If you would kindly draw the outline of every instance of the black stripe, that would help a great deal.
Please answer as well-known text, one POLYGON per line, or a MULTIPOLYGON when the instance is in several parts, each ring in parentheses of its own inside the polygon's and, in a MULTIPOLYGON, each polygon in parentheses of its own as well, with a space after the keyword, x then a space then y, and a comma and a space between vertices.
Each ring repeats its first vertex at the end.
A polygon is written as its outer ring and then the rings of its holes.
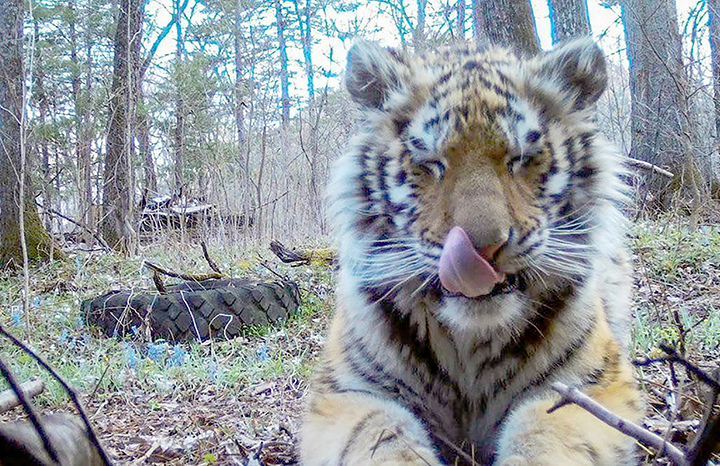
POLYGON ((355 425, 352 430, 348 439, 345 444, 344 448, 341 452, 339 459, 339 465, 345 465, 347 460, 347 455, 349 454, 350 450, 355 444, 355 440, 371 419, 383 413, 379 410, 373 410, 367 414, 359 421, 355 425))

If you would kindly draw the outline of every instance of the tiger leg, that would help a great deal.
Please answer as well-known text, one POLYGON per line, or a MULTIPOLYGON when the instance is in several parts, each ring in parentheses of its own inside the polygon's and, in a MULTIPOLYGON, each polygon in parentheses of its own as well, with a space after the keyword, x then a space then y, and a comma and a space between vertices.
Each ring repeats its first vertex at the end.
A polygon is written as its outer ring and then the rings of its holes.
MULTIPOLYGON (((615 466, 638 465, 634 440, 607 425, 582 408, 572 404, 565 405, 549 413, 550 408, 555 407, 562 398, 554 392, 542 397, 529 400, 513 410, 506 421, 498 441, 496 464, 506 466, 536 465, 541 466, 576 465, 615 466)), ((579 389, 618 416, 639 424, 644 416, 644 404, 640 392, 635 383, 630 364, 611 357, 613 367, 605 366, 602 376, 579 389)))
POLYGON ((310 402, 304 423, 301 441, 301 453, 302 463, 306 466, 404 465, 409 466, 434 466, 443 464, 438 458, 422 424, 413 414, 393 401, 379 398, 362 392, 346 392, 342 393, 316 393, 310 402))

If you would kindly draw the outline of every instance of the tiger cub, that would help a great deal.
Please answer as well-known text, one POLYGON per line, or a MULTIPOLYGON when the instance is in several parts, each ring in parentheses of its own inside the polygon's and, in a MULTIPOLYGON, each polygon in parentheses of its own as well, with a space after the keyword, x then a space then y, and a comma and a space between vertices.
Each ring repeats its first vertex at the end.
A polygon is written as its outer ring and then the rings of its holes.
POLYGON ((520 58, 505 48, 457 45, 410 57, 365 41, 356 44, 349 53, 345 86, 360 109, 358 133, 335 166, 329 192, 340 261, 336 313, 315 378, 302 431, 301 456, 304 465, 432 465, 455 464, 541 465, 624 465, 637 463, 633 441, 572 404, 547 413, 560 399, 550 386, 555 380, 577 387, 620 416, 639 422, 645 409, 627 357, 630 274, 624 243, 625 222, 620 207, 625 200, 621 158, 598 130, 593 110, 607 83, 605 58, 595 42, 583 38, 531 59, 520 58))

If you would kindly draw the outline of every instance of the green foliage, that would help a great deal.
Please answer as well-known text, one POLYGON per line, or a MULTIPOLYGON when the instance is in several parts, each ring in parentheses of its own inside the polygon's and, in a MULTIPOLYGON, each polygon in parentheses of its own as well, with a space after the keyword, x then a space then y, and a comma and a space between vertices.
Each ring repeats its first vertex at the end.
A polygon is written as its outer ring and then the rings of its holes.
POLYGON ((645 354, 656 349, 661 342, 677 345, 683 337, 688 350, 700 352, 715 352, 720 345, 720 312, 720 303, 716 300, 720 267, 720 229, 716 226, 702 226, 694 232, 668 218, 655 222, 642 222, 634 226, 632 233, 632 245, 635 252, 635 268, 637 280, 641 288, 636 294, 634 345, 636 354, 645 354))
MULTIPOLYGON (((314 292, 303 290, 301 310, 289 320, 277 326, 248 329, 244 336, 228 341, 191 342, 178 344, 163 341, 147 342, 138 337, 122 340, 107 338, 94 329, 87 327, 80 312, 80 302, 118 286, 140 288, 152 287, 149 276, 138 258, 129 259, 113 254, 92 255, 83 253, 74 256, 71 261, 35 266, 31 272, 33 294, 29 316, 22 314, 20 305, 21 279, 18 275, 0 274, 0 322, 8 330, 28 343, 82 394, 100 397, 141 387, 143 391, 170 394, 203 384, 213 384, 223 388, 241 388, 277 378, 297 377, 306 378, 311 371, 312 358, 304 341, 322 332, 332 303, 314 292)), ((63 389, 29 357, 18 349, 3 343, 0 347, 0 358, 9 362, 18 379, 23 380, 39 377, 46 382, 46 391, 37 399, 41 406, 60 407, 68 401, 63 389)), ((146 252, 149 260, 165 264, 170 268, 199 269, 206 266, 199 250, 173 247, 146 252)), ((249 262, 244 257, 256 257, 253 253, 236 251, 222 255, 212 252, 221 268, 237 276, 274 278, 254 260, 249 262)), ((289 269, 285 272, 302 274, 299 278, 306 282, 309 276, 322 289, 329 289, 329 271, 309 268, 304 270, 289 269)), ((0 390, 6 388, 5 382, 0 380, 0 390)))

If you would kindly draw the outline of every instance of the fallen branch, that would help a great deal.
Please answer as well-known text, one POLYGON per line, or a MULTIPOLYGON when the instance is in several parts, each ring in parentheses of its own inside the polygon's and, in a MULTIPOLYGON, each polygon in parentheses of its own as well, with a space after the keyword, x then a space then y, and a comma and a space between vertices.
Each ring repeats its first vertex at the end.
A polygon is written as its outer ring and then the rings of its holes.
MULTIPOLYGON (((76 391, 42 358, 34 352, 26 345, 4 329, 0 324, 0 334, 8 339, 36 361, 42 367, 65 389, 78 412, 86 430, 86 436, 95 447, 103 464, 109 466, 111 463, 107 455, 100 444, 96 434, 80 402, 76 391)), ((32 410, 29 404, 23 403, 27 410, 32 410)), ((22 401, 24 397, 22 393, 17 393, 22 401)), ((36 427, 39 433, 41 431, 36 427)), ((45 437, 41 440, 45 441, 45 437)), ((47 451, 54 451, 50 449, 47 451)))
MULTIPOLYGON (((10 410, 22 404, 14 390, 6 390, 0 394, 0 414, 10 410)), ((39 395, 44 389, 44 382, 40 379, 35 379, 37 380, 28 381, 21 384, 18 388, 28 399, 39 395)))
POLYGON ((663 451, 677 466, 687 466, 688 463, 683 452, 672 444, 667 442, 661 437, 640 426, 613 413, 579 390, 562 383, 556 382, 551 385, 551 388, 560 394, 563 398, 561 402, 547 412, 551 412, 561 407, 571 403, 576 405, 585 410, 603 422, 621 432, 643 443, 651 446, 659 451, 663 451))
POLYGON ((671 172, 652 164, 648 162, 628 157, 625 161, 628 165, 632 167, 651 171, 672 179, 676 176, 671 172))
POLYGON ((209 255, 206 245, 204 241, 201 241, 201 246, 203 253, 204 256, 208 264, 212 270, 219 274, 224 275, 221 271, 216 263, 209 255))
POLYGON ((64 466, 99 466, 104 464, 102 457, 90 438, 82 423, 77 416, 66 414, 55 414, 42 417, 42 424, 46 431, 45 435, 52 444, 57 448, 55 462, 47 454, 33 425, 27 421, 17 421, 0 425, 0 464, 60 464, 64 466))
POLYGON ((158 273, 174 278, 179 278, 183 280, 200 282, 205 280, 214 279, 218 279, 226 277, 222 274, 215 272, 208 273, 204 274, 183 274, 169 271, 147 261, 144 261, 143 265, 152 270, 158 273))
POLYGON ((39 449, 42 448, 53 462, 59 463, 59 457, 57 451, 51 442, 42 423, 38 414, 35 410, 33 406, 20 388, 20 384, 18 383, 10 369, 0 357, 0 373, 5 379, 16 394, 29 419, 29 423, 32 425, 37 437, 39 437, 42 443, 39 449))
POLYGON ((269 248, 282 262, 297 265, 305 265, 309 264, 311 259, 309 254, 288 249, 283 244, 276 240, 272 240, 270 244, 269 248))
POLYGON ((643 360, 635 361, 634 360, 633 365, 642 367, 659 362, 673 362, 681 364, 687 370, 694 375, 701 381, 709 386, 714 390, 720 392, 720 383, 708 375, 703 371, 678 354, 674 349, 661 343, 658 347, 668 355, 657 358, 647 358, 643 360))

